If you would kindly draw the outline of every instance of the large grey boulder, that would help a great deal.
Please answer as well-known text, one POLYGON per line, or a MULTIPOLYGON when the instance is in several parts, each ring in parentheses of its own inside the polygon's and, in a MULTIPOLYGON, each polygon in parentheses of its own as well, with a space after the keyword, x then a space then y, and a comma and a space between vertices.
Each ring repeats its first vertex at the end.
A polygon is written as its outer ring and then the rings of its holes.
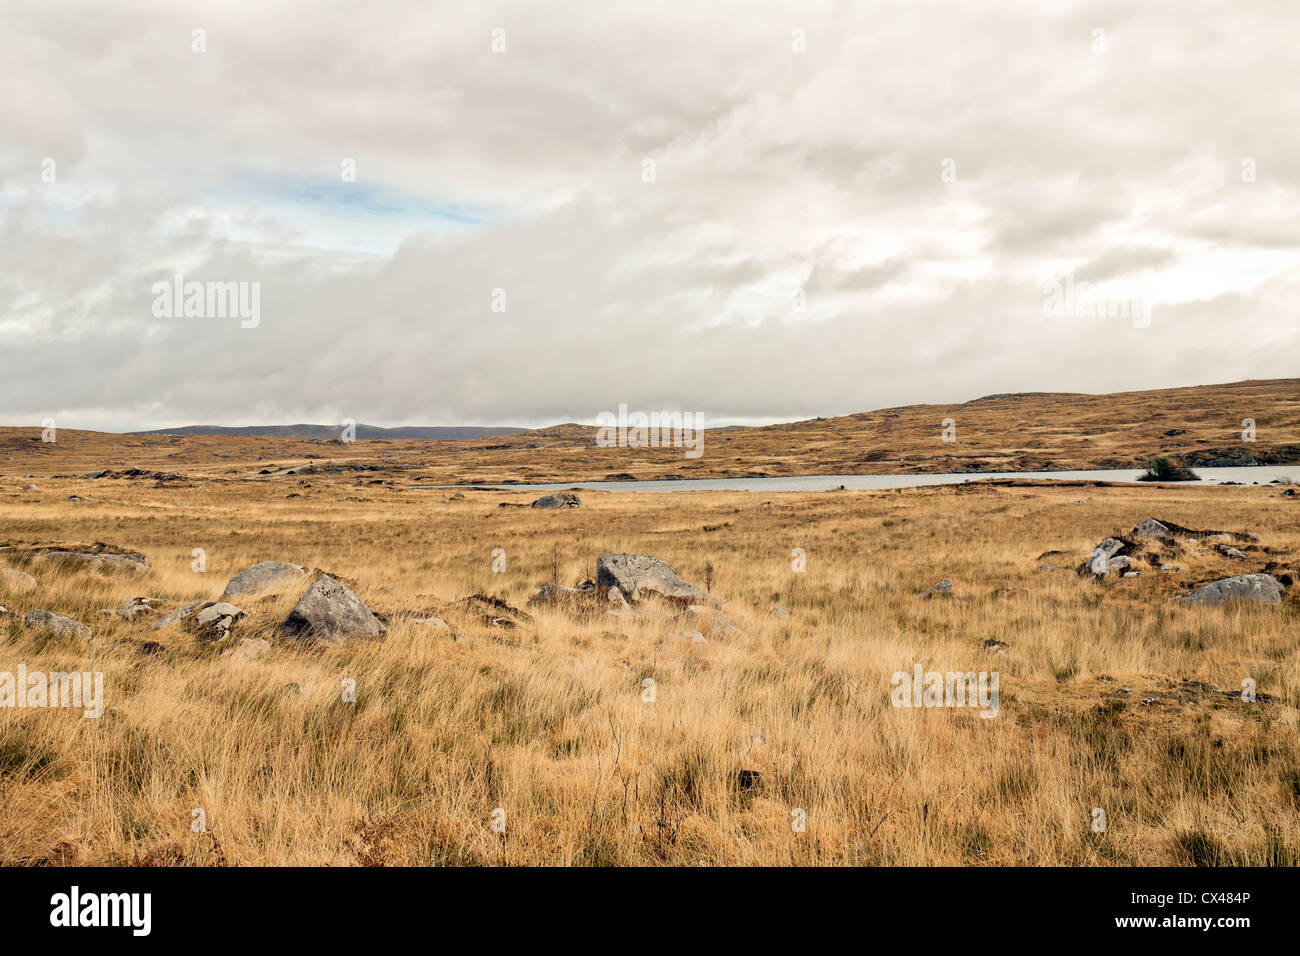
POLYGON ((1183 597, 1184 601, 1193 604, 1212 606, 1222 605, 1234 600, 1240 600, 1252 603, 1274 605, 1280 604, 1284 593, 1284 588, 1278 580, 1268 574, 1256 573, 1219 579, 1196 589, 1183 597))
POLYGON ((630 600, 637 601, 647 592, 654 592, 667 599, 687 604, 717 602, 709 593, 682 580, 668 563, 652 556, 625 554, 605 554, 598 557, 596 585, 603 590, 615 586, 630 600))
POLYGON ((534 508, 551 509, 572 508, 581 507, 581 501, 576 494, 568 492, 562 492, 543 496, 536 500, 530 506, 534 508))
POLYGON ((264 561, 242 571, 230 579, 220 599, 226 601, 244 600, 268 594, 276 594, 286 592, 303 583, 308 573, 305 569, 297 565, 284 562, 264 561))
POLYGON ((6 567, 0 567, 0 590, 13 593, 30 591, 37 586, 37 580, 30 575, 17 569, 6 567))
POLYGON ((350 589, 327 575, 322 575, 303 595, 281 627, 281 634, 316 643, 337 643, 347 640, 368 640, 381 639, 388 629, 350 589))
POLYGON ((1131 533, 1135 537, 1160 536, 1167 536, 1173 533, 1168 526, 1156 519, 1149 517, 1138 524, 1131 533))
POLYGON ((33 629, 61 636, 73 636, 85 639, 89 639, 92 635, 90 628, 83 624, 67 617, 42 609, 29 611, 24 618, 24 628, 33 629))

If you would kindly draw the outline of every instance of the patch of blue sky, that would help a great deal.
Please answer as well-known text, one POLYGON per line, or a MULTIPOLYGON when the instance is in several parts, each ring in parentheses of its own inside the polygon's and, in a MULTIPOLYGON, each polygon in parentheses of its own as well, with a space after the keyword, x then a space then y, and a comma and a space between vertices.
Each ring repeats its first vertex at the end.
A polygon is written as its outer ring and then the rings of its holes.
MULTIPOLYGON (((204 204, 227 215, 272 221, 294 234, 293 244, 343 251, 390 255, 410 236, 420 234, 442 236, 499 223, 505 217, 490 206, 450 202, 406 192, 383 184, 324 179, 304 179, 301 175, 236 169, 225 183, 202 191, 204 204)), ((255 239, 260 227, 232 228, 233 238, 255 239)))

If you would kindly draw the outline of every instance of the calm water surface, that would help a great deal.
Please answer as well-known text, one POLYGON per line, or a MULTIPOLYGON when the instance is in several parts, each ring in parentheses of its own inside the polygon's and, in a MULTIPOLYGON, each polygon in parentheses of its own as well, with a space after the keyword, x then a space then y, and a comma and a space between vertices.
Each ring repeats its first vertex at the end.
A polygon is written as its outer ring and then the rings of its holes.
MULTIPOLYGON (((1061 480, 1097 480, 1135 483, 1143 469, 1110 470, 986 473, 846 475, 818 475, 814 476, 627 481, 596 481, 526 484, 498 484, 473 486, 507 490, 548 491, 576 488, 583 489, 632 492, 735 491, 775 492, 784 491, 822 491, 844 487, 848 489, 889 489, 951 484, 999 478, 1061 480)), ((1193 469, 1200 477, 1199 481, 1185 483, 1209 485, 1233 482, 1265 485, 1276 479, 1300 481, 1300 465, 1226 467, 1193 469)), ((449 485, 413 485, 412 488, 452 488, 461 486, 449 485)))

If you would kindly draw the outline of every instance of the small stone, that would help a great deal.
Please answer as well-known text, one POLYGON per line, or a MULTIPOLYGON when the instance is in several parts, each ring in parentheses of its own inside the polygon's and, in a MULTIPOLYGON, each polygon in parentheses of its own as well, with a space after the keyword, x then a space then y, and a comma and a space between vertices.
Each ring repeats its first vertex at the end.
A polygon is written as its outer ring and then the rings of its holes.
POLYGON ((769 612, 771 616, 781 619, 789 619, 790 613, 786 607, 782 605, 774 605, 769 612))
POLYGON ((90 628, 83 624, 67 617, 42 609, 29 611, 24 618, 24 628, 34 629, 61 636, 73 636, 88 640, 92 635, 90 628))
POLYGON ((918 598, 926 598, 938 595, 946 596, 951 594, 953 589, 953 582, 951 578, 946 577, 916 596, 918 598))

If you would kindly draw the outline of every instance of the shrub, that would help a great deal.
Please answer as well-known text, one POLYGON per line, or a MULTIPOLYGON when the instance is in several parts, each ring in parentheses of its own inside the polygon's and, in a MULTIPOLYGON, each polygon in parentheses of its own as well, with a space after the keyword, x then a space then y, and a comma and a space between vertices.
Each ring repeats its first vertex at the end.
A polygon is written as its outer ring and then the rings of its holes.
POLYGON ((1138 477, 1138 481, 1191 481, 1198 480, 1198 476, 1194 472, 1180 464, 1164 457, 1155 457, 1147 461, 1147 471, 1138 477))

